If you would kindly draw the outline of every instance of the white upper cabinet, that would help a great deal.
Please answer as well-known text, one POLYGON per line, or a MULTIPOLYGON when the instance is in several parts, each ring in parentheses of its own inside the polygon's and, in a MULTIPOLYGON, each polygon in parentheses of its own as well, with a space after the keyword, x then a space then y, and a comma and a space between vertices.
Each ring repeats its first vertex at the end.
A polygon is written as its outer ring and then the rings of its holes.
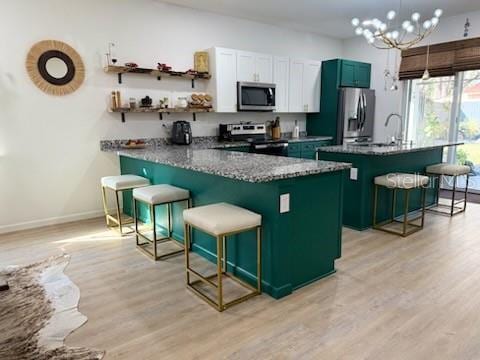
POLYGON ((290 63, 289 103, 289 112, 319 112, 320 96, 320 76, 321 62, 317 61, 296 59, 292 59, 290 63))
POLYGON ((214 111, 228 113, 237 112, 237 81, 271 83, 276 84, 276 112, 292 112, 296 113, 319 112, 320 96, 320 74, 321 62, 317 61, 284 57, 275 57, 271 55, 216 47, 209 50, 210 72, 212 77, 207 86, 207 92, 212 95, 214 111))
POLYGON ((303 99, 303 83, 305 68, 305 62, 302 60, 291 59, 290 64, 290 69, 289 92, 289 112, 305 112, 305 103, 303 99))
POLYGON ((276 112, 289 112, 289 75, 290 59, 287 57, 274 57, 273 62, 273 83, 276 84, 276 112))
POLYGON ((273 83, 273 58, 271 55, 259 54, 255 54, 255 64, 257 80, 258 82, 267 83, 273 83))
POLYGON ((270 55, 254 53, 253 52, 237 51, 237 81, 260 82, 271 83, 273 79, 273 57, 270 55))
POLYGON ((320 76, 321 62, 317 61, 312 61, 310 60, 306 62, 304 74, 304 84, 303 89, 304 93, 304 100, 306 107, 305 112, 311 113, 312 112, 319 112, 320 102, 320 76))
POLYGON ((255 56, 255 54, 251 52, 237 51, 237 81, 253 82, 256 81, 255 56))
POLYGON ((237 51, 235 50, 222 48, 214 48, 209 50, 210 71, 212 74, 212 78, 208 83, 207 91, 213 96, 213 107, 216 112, 237 112, 237 91, 236 87, 237 81, 237 51))

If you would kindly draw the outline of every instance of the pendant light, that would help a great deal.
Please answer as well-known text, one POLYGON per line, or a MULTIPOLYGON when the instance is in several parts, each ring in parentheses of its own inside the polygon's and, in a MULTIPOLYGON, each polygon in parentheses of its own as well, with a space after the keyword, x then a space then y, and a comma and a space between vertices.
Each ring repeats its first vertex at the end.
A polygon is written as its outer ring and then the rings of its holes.
POLYGON ((424 74, 423 72, 422 80, 426 81, 426 80, 430 79, 430 75, 428 70, 429 60, 429 44, 427 47, 426 60, 426 64, 424 74))

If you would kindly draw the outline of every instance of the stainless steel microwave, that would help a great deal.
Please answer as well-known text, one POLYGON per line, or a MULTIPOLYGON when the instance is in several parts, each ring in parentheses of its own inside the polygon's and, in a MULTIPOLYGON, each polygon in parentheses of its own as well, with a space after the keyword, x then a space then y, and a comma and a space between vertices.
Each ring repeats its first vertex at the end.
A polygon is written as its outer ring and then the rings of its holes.
POLYGON ((272 84, 255 82, 237 82, 237 106, 239 111, 271 111, 275 110, 275 95, 276 85, 272 84))

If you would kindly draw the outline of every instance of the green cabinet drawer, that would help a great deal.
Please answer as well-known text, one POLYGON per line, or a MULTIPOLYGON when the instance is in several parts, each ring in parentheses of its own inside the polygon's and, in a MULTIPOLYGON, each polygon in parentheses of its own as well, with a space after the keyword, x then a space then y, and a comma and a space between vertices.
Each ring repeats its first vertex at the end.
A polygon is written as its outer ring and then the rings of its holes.
POLYGON ((302 158, 307 159, 315 160, 316 158, 316 151, 314 150, 312 151, 302 151, 302 158))
POLYGON ((316 147, 318 147, 318 142, 304 142, 306 143, 302 143, 301 149, 302 153, 305 152, 311 151, 315 151, 316 147))
POLYGON ((296 152, 300 152, 301 150, 301 148, 300 143, 290 143, 289 141, 288 147, 288 151, 289 155, 291 151, 293 153, 296 152))

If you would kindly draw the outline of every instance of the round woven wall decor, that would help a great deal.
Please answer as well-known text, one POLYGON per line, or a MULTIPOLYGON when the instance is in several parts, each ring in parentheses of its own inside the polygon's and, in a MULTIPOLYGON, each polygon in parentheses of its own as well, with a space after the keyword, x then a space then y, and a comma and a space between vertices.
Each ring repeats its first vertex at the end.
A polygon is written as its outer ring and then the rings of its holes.
POLYGON ((40 89, 48 94, 60 96, 71 93, 78 89, 83 82, 85 77, 85 70, 83 62, 79 54, 70 46, 64 42, 53 40, 45 40, 39 42, 32 46, 27 56, 26 63, 26 68, 29 75, 34 84, 40 89))

